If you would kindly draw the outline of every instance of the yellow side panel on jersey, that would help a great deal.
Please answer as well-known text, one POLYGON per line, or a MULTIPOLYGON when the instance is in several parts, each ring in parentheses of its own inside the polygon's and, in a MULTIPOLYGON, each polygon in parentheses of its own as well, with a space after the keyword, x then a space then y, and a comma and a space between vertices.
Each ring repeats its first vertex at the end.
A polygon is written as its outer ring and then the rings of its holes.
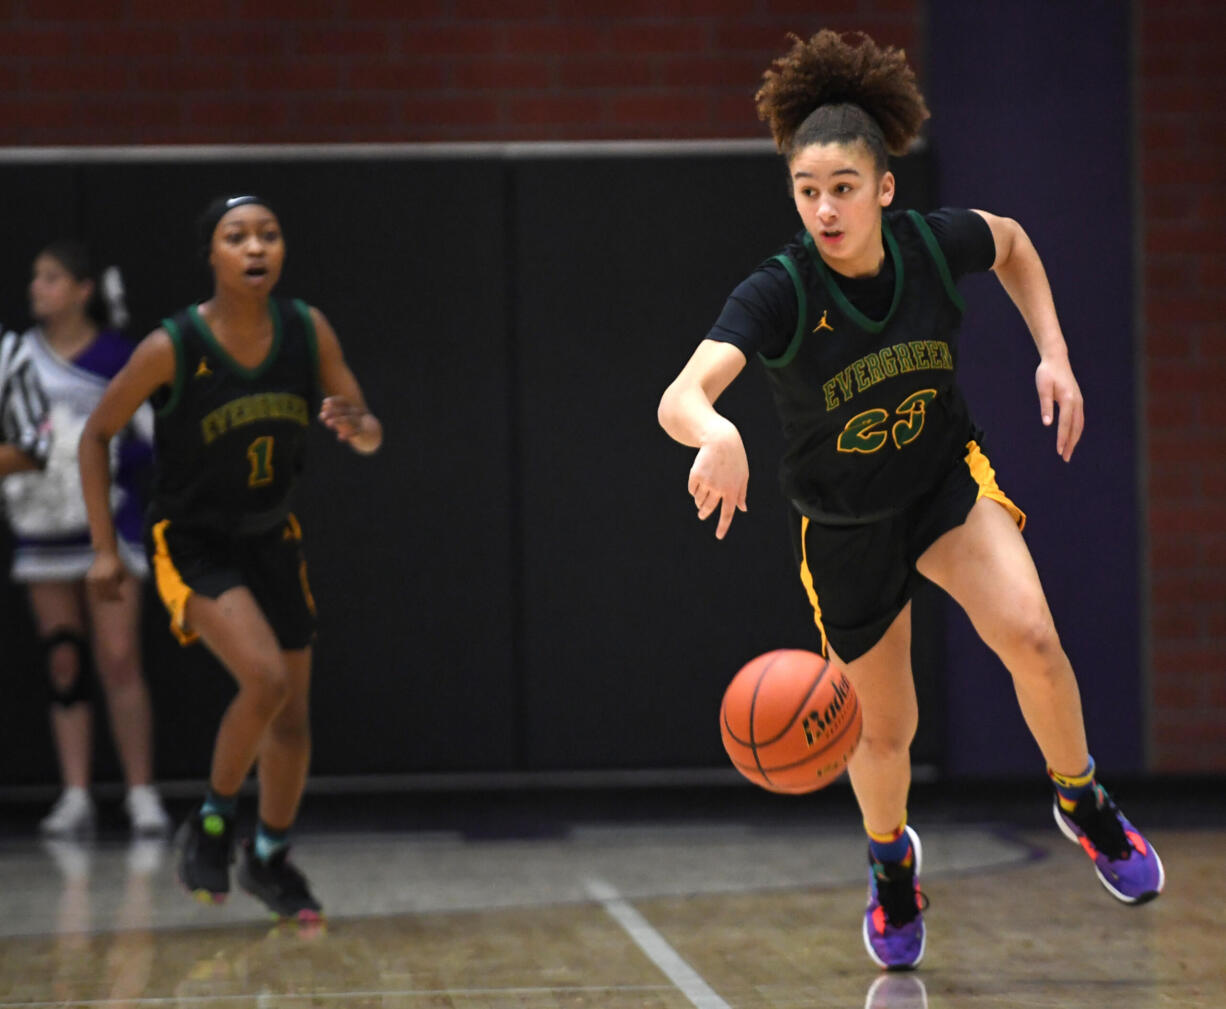
POLYGON ((822 613, 812 576, 807 561, 807 546, 805 540, 810 520, 805 516, 801 516, 801 536, 802 559, 800 576, 814 611, 814 620, 821 637, 821 655, 825 658, 829 659, 828 642, 822 619, 822 613))
POLYGON ((1001 504, 1012 517, 1020 530, 1025 528, 1026 516, 997 485, 994 471, 987 457, 982 452, 976 441, 972 440, 967 443, 967 450, 965 461, 973 478, 979 487, 976 500, 986 497, 1001 504))
POLYGON ((197 640, 198 635, 188 629, 186 622, 186 605, 193 591, 183 580, 173 562, 166 543, 165 532, 170 520, 163 519, 155 524, 152 531, 155 547, 153 562, 156 586, 160 597, 171 617, 170 629, 181 645, 188 645, 197 640))

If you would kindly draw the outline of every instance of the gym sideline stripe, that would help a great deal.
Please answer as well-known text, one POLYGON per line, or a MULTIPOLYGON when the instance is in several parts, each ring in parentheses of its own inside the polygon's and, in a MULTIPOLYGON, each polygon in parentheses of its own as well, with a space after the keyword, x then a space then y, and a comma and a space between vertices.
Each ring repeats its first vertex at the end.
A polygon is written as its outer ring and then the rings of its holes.
POLYGON ((610 883, 598 878, 588 878, 584 881, 588 893, 602 905, 608 914, 614 918, 640 948, 673 983, 697 1009, 732 1009, 671 946, 620 894, 610 883))

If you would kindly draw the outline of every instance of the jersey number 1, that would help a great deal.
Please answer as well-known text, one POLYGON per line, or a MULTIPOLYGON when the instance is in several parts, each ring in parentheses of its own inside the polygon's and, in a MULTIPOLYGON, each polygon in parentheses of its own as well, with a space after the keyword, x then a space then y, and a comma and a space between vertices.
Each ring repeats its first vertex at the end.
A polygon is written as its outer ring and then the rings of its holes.
POLYGON ((249 445, 246 454, 251 466, 248 482, 248 487, 258 487, 271 483, 273 479, 273 472, 272 461, 274 440, 272 436, 260 436, 249 445))

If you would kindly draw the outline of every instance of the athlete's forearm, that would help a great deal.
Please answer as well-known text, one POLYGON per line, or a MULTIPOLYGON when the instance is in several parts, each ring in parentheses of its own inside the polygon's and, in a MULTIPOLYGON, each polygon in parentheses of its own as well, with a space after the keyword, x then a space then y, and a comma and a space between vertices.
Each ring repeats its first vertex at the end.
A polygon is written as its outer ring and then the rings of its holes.
POLYGON ((696 449, 709 442, 713 436, 726 431, 733 426, 729 420, 715 410, 702 387, 697 385, 679 385, 675 383, 665 391, 658 408, 658 419, 661 426, 670 437, 682 444, 696 449))
POLYGON ((109 438, 105 438, 87 421, 78 445, 78 457, 83 497, 87 512, 92 547, 98 552, 115 551, 117 547, 116 533, 110 505, 111 478, 109 460, 109 438))
POLYGON ((997 277, 1024 319, 1042 359, 1068 356, 1068 350, 1058 319, 1048 278, 1038 253, 1030 239, 1020 225, 1015 225, 1007 258, 996 266, 997 277))

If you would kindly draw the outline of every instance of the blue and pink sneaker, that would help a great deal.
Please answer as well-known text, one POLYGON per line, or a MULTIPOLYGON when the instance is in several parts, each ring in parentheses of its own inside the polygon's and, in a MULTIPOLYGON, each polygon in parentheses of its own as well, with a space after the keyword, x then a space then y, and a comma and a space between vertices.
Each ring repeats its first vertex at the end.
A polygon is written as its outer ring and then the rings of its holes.
POLYGON ((1120 901, 1130 904, 1141 904, 1156 898, 1164 886, 1164 870, 1158 854, 1139 832, 1122 814, 1101 785, 1097 784, 1079 800, 1072 813, 1063 811, 1057 796, 1052 810, 1058 827, 1065 836, 1082 847, 1093 862, 1099 879, 1107 890, 1120 901))
POLYGON ((924 954, 925 932, 922 914, 926 899, 919 889, 922 849, 918 835, 909 825, 905 829, 910 841, 910 865, 899 862, 881 863, 870 857, 868 901, 864 919, 863 936, 868 955, 885 970, 909 970, 918 966, 924 954))

